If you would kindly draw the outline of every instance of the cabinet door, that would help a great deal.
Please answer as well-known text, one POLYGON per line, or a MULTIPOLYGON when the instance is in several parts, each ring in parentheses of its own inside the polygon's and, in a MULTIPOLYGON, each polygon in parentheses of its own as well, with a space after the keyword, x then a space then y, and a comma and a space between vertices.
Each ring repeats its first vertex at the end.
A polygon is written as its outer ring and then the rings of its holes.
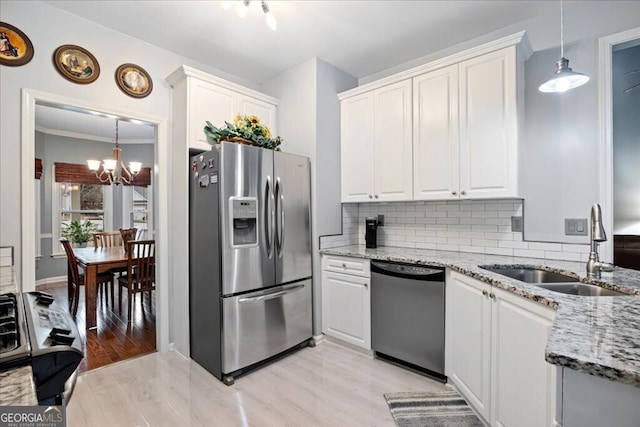
POLYGON ((207 82, 200 81, 196 79, 191 79, 189 115, 188 121, 189 125, 189 146, 194 147, 211 148, 204 133, 203 129, 208 121, 217 127, 223 127, 226 121, 231 122, 236 114, 235 107, 236 99, 237 95, 229 89, 222 88, 207 82))
POLYGON ((374 98, 373 93, 365 93, 342 101, 341 106, 341 180, 342 202, 355 202, 372 201, 374 192, 373 184, 374 164, 374 98))
POLYGON ((480 198, 517 197, 517 153, 516 58, 515 47, 510 47, 459 63, 460 103, 460 189, 462 197, 480 198))
POLYGON ((447 350, 447 374, 473 407, 486 419, 490 420, 490 361, 491 353, 490 349, 491 339, 491 304, 488 295, 490 286, 484 283, 460 274, 452 272, 447 283, 446 308, 447 324, 446 328, 447 350))
POLYGON ((277 136, 276 127, 276 106, 272 104, 246 95, 240 94, 238 97, 238 112, 243 115, 255 115, 260 119, 261 123, 267 126, 270 130, 273 137, 277 136))
POLYGON ((415 200, 434 200, 457 199, 459 188, 458 137, 458 66, 454 65, 435 71, 431 72, 413 79, 413 168, 414 178, 413 185, 414 191, 413 195, 415 200))
POLYGON ((373 164, 374 172, 374 201, 396 201, 411 200, 413 196, 412 128, 411 79, 384 87, 374 91, 375 100, 374 102, 375 156, 373 164))
POLYGON ((362 277, 323 271, 322 288, 323 333, 360 347, 367 349, 371 349, 370 314, 370 300, 369 287, 370 279, 362 277))
POLYGON ((495 298, 492 305, 492 337, 493 341, 492 362, 492 426, 509 427, 537 427, 554 425, 555 409, 556 367, 545 361, 545 350, 555 314, 554 310, 499 289, 494 289, 495 298))

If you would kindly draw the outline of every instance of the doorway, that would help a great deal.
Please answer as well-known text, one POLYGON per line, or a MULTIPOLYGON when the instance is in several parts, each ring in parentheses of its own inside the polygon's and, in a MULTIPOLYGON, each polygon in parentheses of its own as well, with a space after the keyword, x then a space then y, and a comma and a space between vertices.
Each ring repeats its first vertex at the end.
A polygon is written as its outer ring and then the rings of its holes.
MULTIPOLYGON (((614 69, 614 52, 619 52, 640 45, 640 28, 636 28, 599 39, 599 71, 598 76, 599 94, 600 150, 600 203, 604 209, 603 221, 606 229, 612 231, 614 238, 610 239, 602 245, 603 259, 614 259, 614 244, 616 239, 615 233, 630 229, 619 220, 624 212, 616 212, 616 208, 620 210, 626 208, 616 203, 616 192, 618 192, 618 202, 624 197, 629 196, 618 191, 616 187, 615 169, 616 169, 614 149, 614 97, 614 79, 620 79, 616 74, 620 71, 614 69), (616 225, 616 215, 619 218, 616 225)), ((638 97, 637 90, 623 94, 638 97)), ((640 83, 640 72, 637 75, 640 83)), ((621 94, 617 94, 618 99, 621 94)))
POLYGON ((22 292, 35 291, 36 247, 36 235, 35 228, 26 225, 36 223, 35 188, 33 184, 35 149, 35 118, 36 104, 110 117, 142 122, 155 127, 155 138, 157 142, 154 146, 152 173, 154 183, 153 194, 153 211, 160 213, 152 220, 157 245, 156 256, 156 300, 155 308, 157 315, 155 321, 156 326, 155 335, 156 347, 158 351, 168 351, 169 335, 168 280, 169 282, 168 243, 170 237, 168 212, 169 152, 167 133, 167 123, 165 119, 146 115, 133 111, 129 111, 29 89, 22 89, 22 128, 21 153, 22 161, 21 185, 22 195, 21 206, 23 219, 22 236, 22 259, 21 274, 22 292), (158 191, 161 187, 165 191, 158 191))

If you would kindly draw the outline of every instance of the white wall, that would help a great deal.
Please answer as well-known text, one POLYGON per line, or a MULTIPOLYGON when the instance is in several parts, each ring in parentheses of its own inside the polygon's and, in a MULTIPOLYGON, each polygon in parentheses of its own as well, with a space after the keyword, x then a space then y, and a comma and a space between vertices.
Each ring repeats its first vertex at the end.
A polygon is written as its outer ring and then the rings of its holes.
MULTIPOLYGON (((170 120, 171 102, 171 89, 164 79, 181 65, 186 64, 255 89, 260 87, 254 83, 246 82, 222 72, 83 19, 38 1, 2 1, 0 3, 0 19, 19 28, 28 36, 34 45, 35 55, 29 64, 19 67, 0 66, 0 244, 15 246, 16 271, 21 272, 22 239, 20 230, 32 224, 24 224, 20 210, 21 202, 20 187, 21 165, 34 160, 21 158, 21 88, 28 88, 127 111, 170 120), (101 68, 100 77, 92 84, 82 85, 69 82, 58 74, 52 63, 52 54, 57 47, 64 44, 77 44, 89 50, 97 59, 101 68), (146 98, 136 99, 126 96, 118 88, 113 77, 116 67, 125 62, 137 63, 148 71, 154 82, 153 92, 146 98)), ((174 342, 177 349, 188 355, 188 307, 184 304, 188 290, 188 264, 185 255, 189 248, 172 246, 171 229, 168 236, 161 236, 158 244, 169 252, 171 263, 169 267, 170 301, 170 342, 174 342), (173 303, 173 295, 180 296, 181 305, 173 303)), ((169 170, 157 172, 169 176, 170 187, 157 190, 169 192, 170 210, 159 215, 168 215, 169 224, 184 224, 187 220, 187 205, 176 201, 172 196, 186 193, 186 179, 175 181, 171 177, 186 174, 186 161, 172 163, 169 170), (183 182, 184 186, 174 187, 176 182, 183 182)), ((170 141, 171 150, 176 154, 173 159, 188 158, 185 141, 170 141)), ((21 283, 25 289, 33 289, 35 283, 21 283)))
POLYGON ((356 86, 356 79, 327 63, 318 59, 314 58, 263 83, 263 91, 279 99, 278 110, 278 133, 287 136, 283 151, 310 157, 311 169, 312 203, 312 232, 314 320, 314 334, 321 333, 321 303, 319 237, 326 234, 340 233, 342 216, 340 205, 340 175, 339 170, 340 148, 340 104, 336 94, 356 86))

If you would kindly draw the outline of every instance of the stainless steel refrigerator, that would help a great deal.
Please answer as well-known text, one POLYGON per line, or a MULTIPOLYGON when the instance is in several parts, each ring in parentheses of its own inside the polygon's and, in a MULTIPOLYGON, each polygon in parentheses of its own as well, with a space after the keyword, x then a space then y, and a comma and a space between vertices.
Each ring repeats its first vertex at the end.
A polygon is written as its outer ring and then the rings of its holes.
POLYGON ((232 385, 235 376, 287 351, 312 342, 311 235, 310 177, 309 160, 305 157, 234 143, 221 143, 208 152, 192 157, 190 193, 190 337, 191 357, 220 380, 232 385))

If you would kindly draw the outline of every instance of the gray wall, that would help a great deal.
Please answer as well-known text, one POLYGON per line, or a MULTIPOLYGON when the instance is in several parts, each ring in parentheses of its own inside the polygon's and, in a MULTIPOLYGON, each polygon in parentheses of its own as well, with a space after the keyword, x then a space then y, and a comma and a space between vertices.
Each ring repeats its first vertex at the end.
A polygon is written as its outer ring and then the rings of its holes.
POLYGON ((634 46, 613 53, 613 134, 614 184, 614 233, 640 235, 640 91, 640 87, 624 94, 624 90, 640 83, 640 72, 626 75, 629 71, 640 70, 640 46, 634 46))
MULTIPOLYGON (((35 141, 36 156, 42 159, 43 165, 43 173, 40 181, 41 189, 41 217, 40 232, 46 236, 41 239, 41 257, 36 264, 36 280, 58 277, 66 275, 66 258, 51 258, 52 244, 50 234, 52 230, 52 190, 53 184, 52 167, 55 162, 75 163, 84 164, 88 158, 102 159, 111 157, 114 144, 47 134, 40 132, 36 132, 35 141)), ((125 162, 132 160, 142 161, 144 167, 151 167, 154 162, 153 144, 126 144, 121 146, 125 162)), ((113 186, 113 230, 122 226, 122 186, 113 186)))
POLYGON ((283 151, 310 157, 311 166, 312 206, 312 227, 314 322, 314 334, 321 334, 321 296, 319 242, 319 236, 340 233, 341 227, 340 182, 339 162, 340 156, 340 104, 336 94, 356 86, 356 79, 322 60, 314 58, 268 81, 263 83, 263 91, 279 99, 278 110, 278 131, 287 138, 283 151))

